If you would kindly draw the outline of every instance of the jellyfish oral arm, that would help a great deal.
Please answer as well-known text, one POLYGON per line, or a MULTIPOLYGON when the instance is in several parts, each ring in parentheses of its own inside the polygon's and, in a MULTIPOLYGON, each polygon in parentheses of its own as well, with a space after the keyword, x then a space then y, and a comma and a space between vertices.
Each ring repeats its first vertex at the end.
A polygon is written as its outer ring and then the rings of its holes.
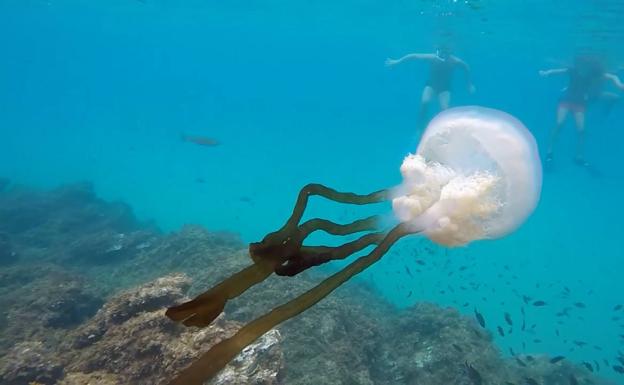
POLYGON ((311 267, 334 260, 346 258, 371 245, 377 245, 369 254, 360 258, 307 292, 244 326, 232 337, 214 346, 197 361, 181 372, 171 385, 199 385, 216 374, 243 349, 269 330, 284 321, 297 315, 321 300, 346 281, 380 259, 397 240, 406 235, 415 233, 413 226, 403 223, 398 224, 389 231, 375 231, 379 226, 380 216, 373 216, 345 224, 338 224, 324 219, 316 218, 299 224, 311 195, 319 195, 336 202, 360 205, 383 202, 389 200, 389 192, 385 190, 366 195, 339 192, 318 184, 311 184, 304 187, 300 192, 291 216, 281 229, 266 236, 262 241, 250 244, 249 251, 254 264, 236 273, 211 289, 190 301, 168 309, 166 315, 171 319, 187 326, 207 326, 222 312, 227 301, 240 295, 254 285, 263 281, 273 273, 290 276, 295 275, 311 267), (335 247, 323 246, 303 246, 304 239, 317 229, 335 235, 345 235, 366 231, 370 231, 357 239, 335 247))

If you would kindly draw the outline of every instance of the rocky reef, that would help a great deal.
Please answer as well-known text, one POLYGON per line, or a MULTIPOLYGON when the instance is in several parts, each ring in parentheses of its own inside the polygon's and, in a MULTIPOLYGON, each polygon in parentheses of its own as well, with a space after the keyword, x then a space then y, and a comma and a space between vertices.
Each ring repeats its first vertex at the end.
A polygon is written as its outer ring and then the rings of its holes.
MULTIPOLYGON (((44 192, 15 187, 0 189, 0 306, 7 310, 0 313, 0 383, 10 385, 34 383, 72 385, 165 384, 180 370, 217 342, 233 334, 245 322, 288 298, 306 290, 321 279, 310 272, 293 278, 273 277, 234 301, 211 326, 203 329, 181 327, 164 317, 164 308, 185 300, 249 263, 246 247, 235 234, 210 232, 200 226, 187 226, 175 233, 163 234, 152 224, 138 222, 127 205, 99 200, 89 185, 82 184, 44 192)), ((609 383, 584 368, 564 360, 554 363, 546 356, 503 357, 492 341, 491 334, 455 309, 423 303, 398 311, 362 283, 351 282, 313 308, 267 334, 243 351, 211 384, 282 384, 295 385, 328 384, 428 385, 531 384, 556 385, 609 383)))

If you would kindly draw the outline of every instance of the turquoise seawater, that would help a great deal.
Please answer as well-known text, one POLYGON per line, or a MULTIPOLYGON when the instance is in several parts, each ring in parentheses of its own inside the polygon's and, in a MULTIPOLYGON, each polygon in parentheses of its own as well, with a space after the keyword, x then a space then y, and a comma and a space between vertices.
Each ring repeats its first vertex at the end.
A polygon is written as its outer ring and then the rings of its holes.
MULTIPOLYGON (((366 193, 401 183, 399 168, 404 156, 416 149, 419 99, 429 71, 426 63, 416 61, 387 69, 383 60, 413 52, 432 52, 437 44, 448 43, 471 67, 476 94, 466 92, 461 72, 455 75, 451 106, 478 105, 500 109, 518 117, 535 136, 543 156, 555 118, 555 109, 567 76, 541 78, 538 70, 571 65, 576 53, 591 51, 603 59, 608 70, 624 77, 623 17, 624 5, 621 1, 556 0, 462 1, 199 1, 145 0, 77 1, 1 0, 0 11, 0 174, 22 184, 46 188, 82 180, 92 181, 101 198, 128 202, 141 219, 154 219, 163 230, 175 230, 185 223, 199 223, 211 229, 239 232, 245 241, 253 241, 278 228, 289 214, 299 189, 308 182, 322 183, 339 190, 366 193), (205 148, 180 140, 183 134, 214 137, 221 145, 205 148)), ((607 115, 600 105, 590 106, 587 116, 587 158, 602 174, 596 177, 573 163, 576 134, 571 118, 564 127, 556 148, 554 170, 545 174, 541 201, 534 215, 516 232, 500 240, 474 242, 466 247, 446 249, 417 237, 400 242, 380 263, 363 274, 389 300, 401 307, 423 300, 458 307, 468 315, 479 309, 493 333, 507 311, 517 323, 523 305, 534 335, 517 333, 495 339, 503 351, 562 354, 578 361, 613 360, 621 346, 622 320, 614 320, 613 307, 624 302, 623 195, 624 103, 617 103, 607 115), (556 312, 572 305, 571 317, 559 326, 556 312), (523 303, 522 294, 550 305, 540 308, 523 303), (588 342, 588 346, 570 351, 574 340, 588 342), (586 309, 575 308, 574 302, 584 302, 586 309), (460 289, 478 283, 479 290, 460 289)), ((313 200, 312 215, 344 220, 375 212, 390 213, 389 205, 372 208, 349 207, 313 200)), ((621 376, 604 369, 602 375, 621 380, 621 376)))

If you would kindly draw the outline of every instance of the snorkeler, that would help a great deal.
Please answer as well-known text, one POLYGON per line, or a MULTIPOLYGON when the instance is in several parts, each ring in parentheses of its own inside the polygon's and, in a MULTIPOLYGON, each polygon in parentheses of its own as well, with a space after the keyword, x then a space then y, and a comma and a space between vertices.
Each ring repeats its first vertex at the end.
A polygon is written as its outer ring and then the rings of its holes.
POLYGON ((469 67, 464 61, 453 55, 448 47, 439 47, 435 53, 426 54, 414 53, 408 54, 398 59, 387 58, 385 62, 386 66, 390 67, 408 60, 427 60, 430 64, 430 70, 429 77, 422 93, 420 111, 421 127, 424 128, 427 122, 427 107, 433 97, 437 96, 441 111, 449 108, 451 93, 452 76, 455 69, 463 69, 469 93, 475 93, 475 88, 471 80, 470 71, 469 67))
POLYGON ((605 81, 609 81, 619 89, 624 91, 624 85, 616 75, 606 72, 602 63, 598 58, 588 55, 576 56, 573 67, 545 70, 539 70, 540 76, 545 77, 560 74, 567 74, 569 78, 568 86, 564 89, 558 103, 556 124, 552 131, 546 157, 546 167, 552 164, 554 144, 569 112, 573 112, 578 135, 575 162, 581 166, 588 167, 589 163, 584 159, 585 129, 585 113, 588 104, 594 101, 601 100, 611 103, 620 97, 612 92, 603 92, 602 88, 605 81))

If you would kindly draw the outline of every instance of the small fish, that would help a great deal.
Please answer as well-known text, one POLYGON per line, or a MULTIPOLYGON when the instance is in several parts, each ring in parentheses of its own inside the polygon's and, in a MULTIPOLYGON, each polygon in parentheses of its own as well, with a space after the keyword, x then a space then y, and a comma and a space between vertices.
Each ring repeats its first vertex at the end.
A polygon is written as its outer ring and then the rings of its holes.
POLYGON ((617 305, 613 308, 613 311, 618 311, 622 309, 623 307, 623 305, 619 304, 617 305))
POLYGON ((578 308, 586 308, 586 305, 582 302, 577 302, 573 304, 578 308))
POLYGON ((565 359, 565 357, 560 355, 560 356, 553 357, 553 358, 548 361, 552 364, 553 364, 557 363, 565 359))
POLYGON ((522 361, 519 357, 515 357, 515 359, 518 363, 519 365, 523 367, 527 367, 526 363, 522 361))
POLYGON ((422 259, 418 259, 414 261, 416 262, 416 263, 422 266, 424 266, 426 264, 425 261, 421 260, 422 259))
POLYGON ((184 142, 188 142, 203 146, 210 147, 212 147, 220 145, 219 141, 213 138, 202 136, 192 136, 184 134, 181 134, 181 138, 184 142))
POLYGON ((482 328, 485 328, 485 320, 482 314, 478 312, 476 308, 475 307, 474 312, 475 316, 479 324, 482 328))
POLYGON ((403 266, 405 267, 405 270, 408 275, 412 278, 414 278, 412 274, 407 265, 403 266))
POLYGON ((586 342, 577 340, 574 340, 573 342, 576 346, 581 347, 586 346, 587 344, 586 342))
POLYGON ((526 357, 527 361, 532 362, 536 361, 535 360, 533 356, 529 355, 525 355, 525 359, 526 357))
POLYGON ((539 384, 535 379, 528 377, 526 377, 524 378, 527 384, 530 385, 539 385, 539 384))
POLYGON ((505 312, 504 315, 505 320, 508 324, 508 325, 512 326, 513 324, 513 322, 509 313, 505 312))
POLYGON ((586 362, 582 362, 582 363, 590 372, 594 372, 594 369, 590 363, 586 362))
POLYGON ((533 306, 537 307, 541 307, 546 305, 546 302, 541 300, 540 300, 533 302, 533 306))
POLYGON ((242 196, 238 198, 240 202, 249 203, 253 203, 253 199, 247 196, 242 196))
POLYGON ((203 184, 207 181, 204 178, 200 177, 199 177, 195 179, 195 182, 201 184, 203 184))
POLYGON ((504 331, 501 326, 497 326, 498 333, 503 337, 505 336, 505 335, 504 331))
POLYGON ((410 298, 412 295, 412 291, 409 291, 408 296, 407 294, 407 298, 410 298))
POLYGON ((619 365, 613 365, 612 367, 615 372, 622 374, 624 374, 624 367, 619 365))
POLYGON ((466 362, 468 361, 465 362, 465 366, 468 376, 468 377, 471 381, 473 385, 482 385, 483 383, 482 377, 478 371, 471 365, 466 362))

